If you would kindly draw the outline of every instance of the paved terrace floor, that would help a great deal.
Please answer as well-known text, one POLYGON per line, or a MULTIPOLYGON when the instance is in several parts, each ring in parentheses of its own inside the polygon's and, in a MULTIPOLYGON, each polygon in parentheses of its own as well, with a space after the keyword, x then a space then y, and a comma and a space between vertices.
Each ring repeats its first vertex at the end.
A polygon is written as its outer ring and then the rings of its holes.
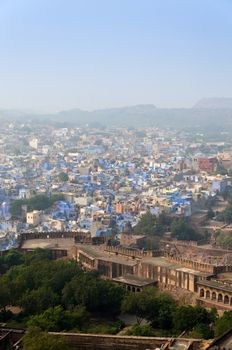
POLYGON ((130 257, 124 256, 126 255, 121 255, 119 254, 117 255, 113 253, 110 253, 102 249, 98 246, 92 245, 76 245, 78 248, 86 254, 94 258, 103 260, 117 263, 121 263, 125 265, 134 266, 137 264, 137 260, 136 259, 134 260, 130 257))
POLYGON ((66 250, 70 250, 75 244, 73 238, 52 238, 54 239, 49 238, 47 239, 31 239, 24 241, 20 249, 33 250, 37 248, 50 249, 54 250, 57 249, 57 250, 61 249, 66 250))

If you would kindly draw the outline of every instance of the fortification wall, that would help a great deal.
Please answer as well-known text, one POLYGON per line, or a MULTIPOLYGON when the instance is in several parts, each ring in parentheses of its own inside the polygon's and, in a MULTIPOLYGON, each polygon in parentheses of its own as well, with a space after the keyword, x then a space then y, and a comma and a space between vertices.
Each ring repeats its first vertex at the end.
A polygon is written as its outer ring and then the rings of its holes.
POLYGON ((150 257, 162 256, 164 252, 160 251, 154 251, 152 250, 146 251, 138 249, 127 248, 119 246, 119 247, 108 246, 106 245, 107 246, 102 246, 102 249, 105 251, 116 254, 117 255, 125 255, 133 258, 137 258, 150 257))
MULTIPOLYGON (((82 334, 64 333, 50 333, 57 336, 61 336, 65 338, 68 343, 72 345, 74 349, 83 350, 110 350, 114 349, 121 350, 143 350, 159 348, 168 349, 176 340, 169 338, 142 337, 115 336, 109 335, 82 334)), ((186 350, 195 350, 200 348, 201 340, 181 339, 181 343, 186 345, 186 350)))
POLYGON ((216 266, 209 264, 191 260, 183 258, 176 256, 172 256, 168 254, 166 254, 166 259, 170 262, 172 262, 180 265, 184 267, 199 271, 208 273, 212 274, 216 274, 217 270, 216 266))

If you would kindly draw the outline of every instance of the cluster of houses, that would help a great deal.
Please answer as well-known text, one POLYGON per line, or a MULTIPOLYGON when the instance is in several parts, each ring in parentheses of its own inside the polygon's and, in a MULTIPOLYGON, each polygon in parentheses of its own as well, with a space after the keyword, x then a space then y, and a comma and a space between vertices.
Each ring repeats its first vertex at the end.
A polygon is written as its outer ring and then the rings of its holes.
MULTIPOLYGON (((202 152, 202 144, 188 139, 185 135, 178 134, 173 130, 161 130, 157 128, 148 128, 144 130, 112 128, 64 128, 40 124, 36 125, 4 122, 1 126, 0 145, 0 217, 2 222, 13 222, 17 233, 28 231, 68 231, 89 230, 93 236, 108 234, 113 230, 124 232, 128 225, 135 226, 142 215, 148 211, 154 214, 165 212, 178 216, 191 217, 210 198, 231 189, 231 178, 228 171, 232 165, 232 148, 230 144, 222 143, 209 143, 202 152), (63 195, 61 199, 45 210, 32 210, 23 204, 21 216, 12 219, 10 208, 15 200, 27 200, 39 194, 43 194, 50 198, 54 194, 63 195), (218 174, 217 170, 222 168, 226 171, 218 174)), ((13 230, 7 226, 9 231, 13 230)))

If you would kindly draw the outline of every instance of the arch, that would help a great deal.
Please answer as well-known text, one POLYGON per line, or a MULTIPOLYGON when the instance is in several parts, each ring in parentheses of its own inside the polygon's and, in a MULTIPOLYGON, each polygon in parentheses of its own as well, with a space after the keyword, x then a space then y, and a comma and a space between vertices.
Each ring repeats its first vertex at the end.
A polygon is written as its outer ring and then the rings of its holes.
POLYGON ((140 288, 137 288, 137 292, 140 292, 141 291, 140 288))
POLYGON ((133 293, 134 291, 135 293, 135 287, 133 285, 131 289, 133 293))
POLYGON ((229 297, 230 296, 226 295, 224 297, 224 304, 229 304, 229 297))
POLYGON ((212 300, 217 300, 217 297, 216 292, 213 291, 212 294, 212 300))
POLYGON ((205 293, 203 288, 202 287, 200 290, 200 297, 203 297, 204 299, 205 293))
POLYGON ((205 295, 206 299, 210 299, 210 291, 208 290, 206 290, 206 294, 205 295))
POLYGON ((128 284, 127 289, 129 291, 131 291, 131 288, 128 284))
POLYGON ((219 293, 218 296, 218 302, 222 302, 223 301, 223 297, 221 293, 219 293))

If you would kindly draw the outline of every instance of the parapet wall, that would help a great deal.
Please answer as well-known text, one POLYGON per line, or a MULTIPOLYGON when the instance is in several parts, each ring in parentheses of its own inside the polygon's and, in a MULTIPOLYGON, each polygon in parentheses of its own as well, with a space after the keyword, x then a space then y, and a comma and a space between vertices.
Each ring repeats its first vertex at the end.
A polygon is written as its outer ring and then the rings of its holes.
POLYGON ((127 248, 123 247, 118 247, 108 246, 104 245, 106 246, 102 246, 102 248, 105 251, 116 254, 128 256, 134 258, 152 257, 161 256, 163 255, 163 252, 159 251, 160 250, 154 251, 152 250, 146 251, 138 249, 127 248))
POLYGON ((60 238, 76 238, 74 237, 81 235, 82 237, 86 237, 89 235, 86 233, 82 233, 74 231, 55 231, 53 232, 25 232, 21 234, 20 233, 19 239, 20 237, 21 241, 32 239, 44 239, 51 238, 49 239, 55 238, 53 239, 60 238))
POLYGON ((172 262, 180 265, 184 267, 199 271, 208 273, 212 274, 216 274, 217 272, 217 267, 213 265, 196 261, 190 260, 183 258, 175 256, 172 256, 168 254, 166 254, 166 259, 170 262, 172 262))
POLYGON ((91 237, 91 233, 89 232, 75 231, 54 231, 52 232, 25 232, 19 235, 18 242, 19 240, 19 245, 21 245, 23 241, 33 239, 50 239, 69 238, 73 238, 73 239, 75 243, 94 244, 96 245, 105 243, 106 239, 105 237, 91 237))
MULTIPOLYGON (((141 337, 129 336, 117 336, 107 335, 85 334, 63 333, 50 333, 57 336, 61 336, 65 338, 67 342, 72 345, 74 349, 83 350, 110 350, 114 349, 125 350, 143 350, 160 348, 167 349, 177 340, 170 338, 141 337)), ((185 350, 195 350, 200 348, 201 340, 183 339, 182 337, 181 341, 182 345, 185 344, 185 350)))
MULTIPOLYGON (((123 350, 153 350, 157 348, 160 349, 167 350, 173 347, 177 348, 182 347, 186 350, 199 350, 203 346, 203 341, 199 339, 173 338, 144 337, 134 336, 101 335, 97 334, 66 333, 50 332, 51 335, 64 338, 68 344, 72 345, 72 349, 85 350, 110 350, 114 349, 123 350)), ((21 347, 21 341, 25 331, 21 329, 4 329, 4 337, 0 341, 0 350, 16 349, 16 343, 20 349, 21 347)), ((0 326, 1 334, 3 332, 0 326)))
POLYGON ((169 240, 171 241, 165 240, 161 240, 162 245, 163 249, 167 245, 176 249, 181 253, 186 253, 186 249, 191 249, 191 252, 195 254, 204 254, 212 256, 223 256, 226 254, 231 254, 232 250, 228 250, 220 248, 212 247, 210 247, 206 245, 198 244, 200 243, 190 241, 190 242, 174 240, 169 240))

